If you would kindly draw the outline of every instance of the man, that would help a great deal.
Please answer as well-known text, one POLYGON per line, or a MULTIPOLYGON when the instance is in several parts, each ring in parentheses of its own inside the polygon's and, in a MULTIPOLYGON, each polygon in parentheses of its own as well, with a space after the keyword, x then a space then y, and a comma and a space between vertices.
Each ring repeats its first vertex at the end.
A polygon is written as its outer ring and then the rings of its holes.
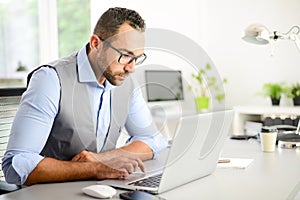
POLYGON ((129 76, 135 69, 135 65, 141 64, 146 58, 143 50, 145 25, 144 21, 136 11, 123 8, 111 8, 101 16, 88 43, 77 53, 65 58, 60 59, 37 69, 29 75, 28 87, 23 96, 13 124, 7 150, 4 156, 2 166, 7 183, 31 185, 38 183, 93 179, 102 179, 111 178, 124 179, 139 168, 145 172, 145 168, 142 161, 153 158, 166 147, 167 141, 157 130, 153 122, 149 111, 140 91, 129 76), (124 126, 130 135, 129 143, 123 147, 115 149, 117 141, 124 126))

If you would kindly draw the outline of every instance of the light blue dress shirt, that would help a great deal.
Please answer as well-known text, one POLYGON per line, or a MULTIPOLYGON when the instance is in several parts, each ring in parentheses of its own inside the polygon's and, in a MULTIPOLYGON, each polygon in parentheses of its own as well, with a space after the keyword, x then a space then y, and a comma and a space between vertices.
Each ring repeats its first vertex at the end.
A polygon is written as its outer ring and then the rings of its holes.
MULTIPOLYGON (((22 99, 15 117, 8 144, 7 150, 2 161, 2 166, 7 182, 21 185, 25 182, 28 176, 37 165, 44 157, 39 155, 45 145, 51 130, 53 122, 59 109, 60 91, 60 86, 59 79, 54 69, 46 67, 43 67, 34 73, 30 81, 28 88, 23 95, 22 99)), ((79 81, 86 84, 89 96, 90 102, 93 107, 94 113, 94 121, 98 121, 96 136, 97 140, 97 150, 100 151, 109 128, 110 120, 110 92, 115 86, 111 85, 107 80, 104 86, 99 84, 90 65, 86 52, 86 44, 78 53, 77 60, 79 77, 79 81)), ((129 111, 129 117, 134 120, 135 124, 141 127, 148 127, 152 122, 151 114, 139 88, 134 91, 129 111)), ((135 129, 129 124, 125 124, 126 130, 131 137, 130 141, 140 140, 147 144, 153 151, 155 158, 167 145, 167 141, 157 129, 153 134, 147 131, 138 134, 135 129), (131 130, 135 130, 134 134, 131 130)))

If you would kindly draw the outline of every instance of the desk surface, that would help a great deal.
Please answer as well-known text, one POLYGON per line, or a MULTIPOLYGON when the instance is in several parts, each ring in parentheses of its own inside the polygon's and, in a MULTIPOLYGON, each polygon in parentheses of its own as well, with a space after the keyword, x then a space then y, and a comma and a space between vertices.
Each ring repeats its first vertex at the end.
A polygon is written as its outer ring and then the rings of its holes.
MULTIPOLYGON (((227 140, 222 153, 222 157, 241 158, 251 158, 255 160, 245 169, 225 169, 217 168, 213 174, 193 182, 167 192, 160 195, 169 200, 196 199, 242 199, 246 200, 261 199, 270 199, 274 200, 291 199, 300 199, 300 168, 300 149, 283 149, 279 148, 273 153, 265 153, 260 150, 260 145, 256 140, 240 141, 227 140)), ((96 181, 82 181, 78 182, 59 183, 47 184, 40 184, 21 189, 21 190, 0 196, 0 199, 11 200, 16 200, 20 199, 24 200, 57 199, 70 199, 74 200, 81 199, 96 199, 91 197, 86 196, 81 192, 81 188, 89 185, 96 184, 96 181)), ((118 199, 117 196, 112 199, 118 199)))

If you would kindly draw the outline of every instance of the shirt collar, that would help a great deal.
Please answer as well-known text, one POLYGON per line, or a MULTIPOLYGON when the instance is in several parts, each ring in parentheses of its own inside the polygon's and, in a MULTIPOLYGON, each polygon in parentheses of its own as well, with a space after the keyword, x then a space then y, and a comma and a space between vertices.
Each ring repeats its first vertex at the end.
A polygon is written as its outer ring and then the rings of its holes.
MULTIPOLYGON (((89 45, 89 43, 86 43, 79 51, 77 57, 78 72, 79 78, 79 82, 92 82, 97 83, 100 87, 103 86, 99 84, 97 80, 93 70, 88 59, 87 52, 87 45, 89 45)), ((105 83, 105 89, 109 90, 115 87, 115 86, 110 83, 110 82, 106 80, 105 83)))

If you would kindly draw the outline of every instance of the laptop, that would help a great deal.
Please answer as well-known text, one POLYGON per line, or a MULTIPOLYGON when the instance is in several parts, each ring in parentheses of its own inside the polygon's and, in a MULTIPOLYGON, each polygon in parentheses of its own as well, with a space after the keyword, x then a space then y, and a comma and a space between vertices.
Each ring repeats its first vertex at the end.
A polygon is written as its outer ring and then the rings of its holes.
POLYGON ((233 110, 226 110, 224 111, 217 111, 213 112, 181 117, 178 124, 175 134, 173 138, 171 147, 161 154, 158 160, 145 162, 147 172, 145 173, 138 172, 131 174, 127 180, 106 180, 98 182, 100 184, 104 184, 119 188, 133 190, 143 190, 155 194, 159 194, 164 192, 209 175, 215 171, 218 162, 219 156, 225 140, 229 132, 233 118, 233 110))

